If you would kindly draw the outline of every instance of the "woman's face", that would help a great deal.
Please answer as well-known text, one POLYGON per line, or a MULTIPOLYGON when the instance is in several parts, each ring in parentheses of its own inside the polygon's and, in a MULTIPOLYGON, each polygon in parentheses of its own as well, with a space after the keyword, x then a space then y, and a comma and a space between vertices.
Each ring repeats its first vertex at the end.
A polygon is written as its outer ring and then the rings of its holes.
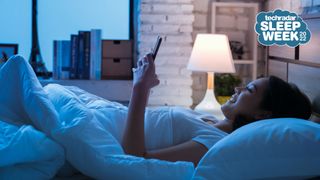
POLYGON ((260 108, 260 104, 262 101, 265 89, 267 88, 269 79, 267 78, 262 78, 253 81, 249 83, 246 87, 237 87, 235 88, 235 92, 232 96, 230 100, 229 100, 224 104, 223 104, 221 108, 226 118, 230 120, 235 120, 236 115, 241 115, 245 116, 259 118, 256 116, 260 116, 264 113, 260 108))

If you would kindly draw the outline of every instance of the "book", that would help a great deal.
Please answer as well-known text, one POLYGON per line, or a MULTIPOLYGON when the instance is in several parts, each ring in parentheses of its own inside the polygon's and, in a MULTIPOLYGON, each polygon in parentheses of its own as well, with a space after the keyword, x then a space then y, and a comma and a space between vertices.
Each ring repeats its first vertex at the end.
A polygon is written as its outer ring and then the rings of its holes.
POLYGON ((53 44, 53 75, 52 73, 53 79, 59 79, 58 64, 58 41, 54 41, 53 44))
POLYGON ((53 78, 58 80, 59 79, 69 79, 70 67, 70 41, 65 40, 59 41, 58 42, 57 40, 53 42, 53 65, 53 78))
POLYGON ((90 61, 90 79, 93 80, 101 80, 101 68, 102 62, 101 64, 102 58, 102 40, 101 42, 102 35, 102 31, 99 29, 92 29, 91 32, 91 45, 90 61))
POLYGON ((91 52, 90 54, 91 48, 90 49, 91 44, 91 40, 90 42, 91 37, 89 36, 91 36, 91 32, 89 31, 85 31, 84 34, 84 46, 83 48, 84 52, 83 57, 84 55, 83 60, 83 71, 82 78, 85 79, 90 79, 90 56, 91 52))
POLYGON ((71 46, 70 50, 71 48, 70 57, 70 76, 69 74, 70 79, 77 79, 77 73, 78 75, 77 69, 77 65, 79 49, 79 40, 78 35, 73 35, 75 34, 71 35, 71 46))
POLYGON ((77 65, 77 69, 76 73, 77 71, 76 78, 79 79, 83 79, 83 76, 84 72, 83 74, 84 62, 84 40, 85 36, 84 38, 85 31, 79 31, 78 36, 78 54, 77 65))
POLYGON ((77 66, 77 79, 89 79, 90 73, 90 31, 79 31, 78 37, 79 41, 78 43, 79 45, 78 57, 77 66))
POLYGON ((70 60, 71 46, 71 42, 66 40, 62 41, 61 42, 61 58, 60 75, 60 79, 66 80, 69 79, 70 75, 70 66, 71 68, 70 60))

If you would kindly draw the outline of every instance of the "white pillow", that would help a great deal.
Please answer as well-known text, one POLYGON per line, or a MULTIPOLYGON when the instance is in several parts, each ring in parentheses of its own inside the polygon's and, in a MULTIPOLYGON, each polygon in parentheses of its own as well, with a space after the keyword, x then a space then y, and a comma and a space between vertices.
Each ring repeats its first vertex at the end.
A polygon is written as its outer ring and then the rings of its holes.
POLYGON ((320 125, 309 121, 292 118, 280 118, 276 119, 264 120, 247 125, 237 130, 213 146, 200 162, 193 176, 194 179, 262 179, 277 178, 281 179, 286 178, 300 178, 320 176, 320 125))

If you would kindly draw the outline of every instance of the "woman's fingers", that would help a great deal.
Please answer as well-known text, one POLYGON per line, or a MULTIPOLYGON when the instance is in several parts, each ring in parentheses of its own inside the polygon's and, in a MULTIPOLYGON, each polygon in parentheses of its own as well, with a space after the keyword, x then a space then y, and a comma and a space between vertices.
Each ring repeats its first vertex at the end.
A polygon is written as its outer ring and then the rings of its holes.
POLYGON ((143 66, 144 64, 148 64, 153 63, 153 57, 152 53, 147 53, 146 55, 138 60, 137 64, 138 68, 139 66, 143 66))
POLYGON ((146 85, 146 87, 151 88, 158 85, 160 82, 155 72, 155 68, 152 55, 153 54, 149 53, 142 58, 141 57, 137 63, 137 68, 134 68, 132 69, 134 73, 134 83, 142 83, 146 85))
POLYGON ((155 68, 153 60, 152 53, 149 53, 144 56, 145 57, 140 58, 138 62, 137 63, 137 68, 133 69, 133 72, 137 71, 143 73, 141 74, 145 74, 145 76, 152 77, 156 76, 155 72, 155 68))
POLYGON ((143 58, 141 59, 137 62, 137 66, 139 67, 143 65, 143 58))
POLYGON ((153 54, 152 53, 148 53, 146 56, 148 60, 148 62, 153 64, 154 63, 153 54))

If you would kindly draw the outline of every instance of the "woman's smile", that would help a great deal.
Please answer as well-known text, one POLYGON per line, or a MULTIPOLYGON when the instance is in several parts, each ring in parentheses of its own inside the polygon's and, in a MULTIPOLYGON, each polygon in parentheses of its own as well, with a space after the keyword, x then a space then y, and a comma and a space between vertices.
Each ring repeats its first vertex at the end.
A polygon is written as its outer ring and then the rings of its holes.
POLYGON ((235 103, 237 101, 238 95, 237 94, 233 94, 231 98, 229 100, 230 103, 235 103))

